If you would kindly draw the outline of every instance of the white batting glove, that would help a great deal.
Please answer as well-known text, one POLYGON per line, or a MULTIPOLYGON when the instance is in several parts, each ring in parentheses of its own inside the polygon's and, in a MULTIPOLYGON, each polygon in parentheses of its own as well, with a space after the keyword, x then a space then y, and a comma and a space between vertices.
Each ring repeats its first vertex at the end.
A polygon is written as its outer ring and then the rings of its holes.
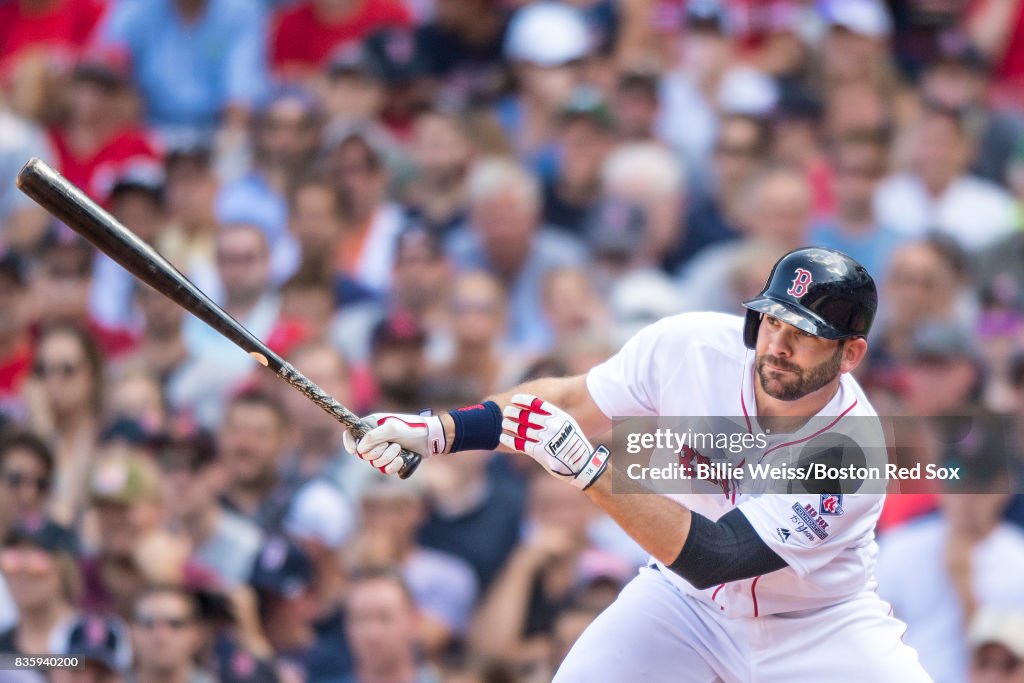
POLYGON ((595 449, 586 438, 576 421, 565 411, 535 396, 526 394, 517 394, 512 397, 512 402, 503 409, 503 432, 500 438, 501 443, 507 447, 531 456, 553 475, 568 478, 572 485, 582 490, 588 488, 606 469, 609 456, 608 450, 602 445, 595 449))
POLYGON ((403 448, 421 455, 424 459, 444 451, 446 444, 443 427, 439 417, 431 415, 398 414, 390 413, 374 413, 362 419, 378 426, 366 433, 362 439, 356 439, 347 429, 343 435, 343 444, 346 450, 369 463, 386 474, 397 474, 404 464, 399 455, 403 448))

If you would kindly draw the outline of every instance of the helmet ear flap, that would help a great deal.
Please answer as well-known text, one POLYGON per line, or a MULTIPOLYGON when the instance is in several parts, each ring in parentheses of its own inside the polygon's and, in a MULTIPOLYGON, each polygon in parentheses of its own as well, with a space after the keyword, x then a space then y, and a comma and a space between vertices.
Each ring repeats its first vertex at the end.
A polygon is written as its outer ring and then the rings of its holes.
POLYGON ((745 346, 750 349, 756 349, 757 338, 762 314, 749 308, 746 312, 745 324, 743 334, 745 346))

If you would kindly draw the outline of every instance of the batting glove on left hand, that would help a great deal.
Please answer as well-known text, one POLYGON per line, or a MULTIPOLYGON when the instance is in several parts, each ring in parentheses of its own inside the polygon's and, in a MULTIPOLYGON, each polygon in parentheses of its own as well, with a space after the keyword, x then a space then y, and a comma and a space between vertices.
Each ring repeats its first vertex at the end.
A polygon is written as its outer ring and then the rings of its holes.
POLYGON ((403 448, 420 455, 425 459, 435 454, 443 452, 446 444, 443 428, 439 417, 431 415, 422 415, 383 413, 374 413, 362 419, 377 426, 366 433, 363 438, 358 440, 347 430, 343 433, 343 445, 347 450, 386 474, 398 473, 404 464, 400 454, 403 448))
POLYGON ((501 443, 507 447, 531 456, 553 475, 566 478, 577 488, 584 490, 594 483, 607 467, 609 452, 603 445, 595 449, 586 438, 576 421, 565 411, 533 395, 517 394, 512 397, 512 402, 503 409, 503 432, 500 438, 501 443))

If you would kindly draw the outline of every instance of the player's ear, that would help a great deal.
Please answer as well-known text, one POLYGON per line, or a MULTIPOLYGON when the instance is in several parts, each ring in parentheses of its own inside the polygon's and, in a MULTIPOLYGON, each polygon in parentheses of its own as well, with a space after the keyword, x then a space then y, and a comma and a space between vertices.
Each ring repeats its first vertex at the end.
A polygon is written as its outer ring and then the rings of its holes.
POLYGON ((840 370, 844 373, 851 372, 858 367, 865 357, 867 352, 867 341, 863 336, 844 340, 843 344, 840 370))

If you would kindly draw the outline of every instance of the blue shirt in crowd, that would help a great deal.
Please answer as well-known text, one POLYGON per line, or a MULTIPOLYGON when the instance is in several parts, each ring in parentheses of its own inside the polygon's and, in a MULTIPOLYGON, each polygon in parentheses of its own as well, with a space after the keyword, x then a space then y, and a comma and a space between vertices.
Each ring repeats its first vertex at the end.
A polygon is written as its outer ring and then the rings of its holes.
POLYGON ((126 47, 131 55, 135 79, 145 100, 150 121, 158 130, 211 132, 216 126, 223 109, 230 104, 249 105, 261 96, 267 84, 265 7, 254 0, 208 0, 205 10, 194 23, 185 23, 172 0, 119 0, 112 9, 100 33, 104 41, 126 47))

